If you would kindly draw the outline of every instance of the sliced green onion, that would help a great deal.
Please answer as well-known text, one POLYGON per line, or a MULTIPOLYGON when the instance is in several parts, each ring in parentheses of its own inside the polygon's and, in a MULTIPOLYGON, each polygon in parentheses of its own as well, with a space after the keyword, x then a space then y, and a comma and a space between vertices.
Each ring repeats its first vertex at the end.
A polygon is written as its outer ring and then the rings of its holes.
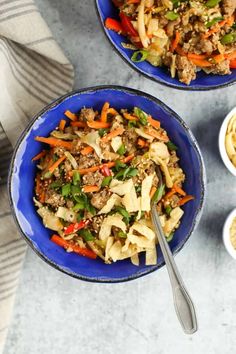
POLYGON ((128 128, 138 127, 137 126, 137 122, 135 121, 128 121, 128 128))
POLYGON ((102 128, 98 130, 99 136, 102 137, 108 132, 108 129, 102 128))
POLYGON ((59 157, 55 154, 53 154, 52 158, 53 162, 56 162, 57 161, 59 157))
POLYGON ((225 18, 221 17, 217 17, 215 18, 210 21, 206 23, 206 27, 208 28, 214 25, 220 21, 221 21, 225 18))
POLYGON ((169 242, 173 239, 174 233, 173 231, 166 239, 167 242, 169 242))
POLYGON ((62 187, 62 182, 60 181, 54 181, 56 182, 52 182, 49 186, 50 188, 54 189, 62 187))
POLYGON ((171 21, 173 21, 177 19, 178 17, 179 19, 179 14, 174 12, 175 11, 169 11, 165 14, 165 18, 171 21))
POLYGON ((115 163, 115 167, 116 171, 118 171, 122 168, 124 168, 128 166, 119 160, 116 160, 115 163))
POLYGON ((95 207, 93 206, 88 202, 86 206, 86 208, 90 214, 95 215, 97 212, 95 207))
POLYGON ((81 210, 77 215, 77 221, 79 222, 84 218, 84 214, 81 210))
POLYGON ((83 202, 81 202, 83 201, 79 202, 73 207, 73 211, 84 210, 85 208, 85 206, 83 202))
POLYGON ((135 177, 138 173, 138 169, 131 167, 129 167, 129 170, 124 174, 124 178, 135 177))
POLYGON ((78 186, 76 186, 72 185, 71 188, 71 193, 73 197, 76 202, 80 202, 81 199, 77 196, 81 196, 81 188, 78 186))
POLYGON ((236 21, 232 26, 233 29, 236 29, 236 21))
POLYGON ((117 237, 123 238, 127 238, 127 234, 121 230, 120 230, 117 235, 119 236, 117 237))
POLYGON ((166 214, 169 215, 170 215, 170 214, 172 210, 171 206, 167 206, 165 209, 166 214))
POLYGON ((62 196, 65 197, 66 197, 70 194, 71 190, 71 184, 69 183, 63 186, 62 187, 62 196))
POLYGON ((221 0, 208 0, 205 5, 209 8, 216 7, 214 6, 218 5, 221 0))
POLYGON ((137 62, 137 63, 145 61, 148 55, 148 51, 144 50, 137 50, 139 51, 135 51, 131 57, 131 59, 133 62, 137 62))
POLYGON ((52 177, 52 173, 48 171, 43 175, 43 178, 48 179, 52 177))
POLYGON ((76 184, 80 183, 81 179, 80 173, 78 171, 74 171, 73 174, 73 185, 78 185, 76 184))
POLYGON ((124 155, 126 151, 125 145, 123 143, 117 151, 118 154, 120 155, 124 155))
POLYGON ((225 35, 220 39, 222 40, 220 40, 222 44, 230 44, 236 41, 236 33, 230 33, 225 35))
POLYGON ((91 232, 87 229, 83 229, 79 231, 79 235, 82 236, 85 241, 93 241, 94 239, 94 237, 91 232))
POLYGON ((138 117, 141 124, 145 126, 145 124, 146 126, 148 122, 147 121, 147 117, 148 117, 147 113, 140 109, 141 108, 135 107, 134 108, 134 114, 138 117))
POLYGON ((178 149, 176 145, 170 141, 169 140, 166 144, 169 150, 172 151, 172 150, 176 151, 178 149))
POLYGON ((161 199, 164 193, 165 189, 165 185, 163 183, 157 190, 154 195, 152 199, 153 202, 157 202, 158 203, 161 199))
POLYGON ((130 215, 125 208, 118 206, 117 205, 116 210, 117 212, 123 216, 123 219, 126 224, 128 224, 130 219, 130 215))
POLYGON ((112 179, 112 176, 107 176, 106 178, 105 176, 102 182, 101 186, 104 187, 109 185, 112 179))

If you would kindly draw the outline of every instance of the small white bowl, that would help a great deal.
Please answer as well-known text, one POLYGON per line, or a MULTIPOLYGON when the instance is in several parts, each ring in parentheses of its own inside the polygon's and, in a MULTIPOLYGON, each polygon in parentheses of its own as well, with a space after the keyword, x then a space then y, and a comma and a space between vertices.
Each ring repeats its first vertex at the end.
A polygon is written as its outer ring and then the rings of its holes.
POLYGON ((226 151, 225 144, 225 138, 228 125, 229 122, 233 115, 236 114, 236 107, 234 107, 227 115, 223 121, 223 122, 220 129, 218 142, 220 154, 223 161, 227 169, 235 176, 236 176, 236 167, 232 164, 226 151))
POLYGON ((235 259, 236 259, 236 250, 234 249, 230 239, 230 228, 233 220, 236 216, 236 208, 231 211, 231 212, 228 216, 224 224, 223 229, 223 241, 226 249, 229 254, 235 259))

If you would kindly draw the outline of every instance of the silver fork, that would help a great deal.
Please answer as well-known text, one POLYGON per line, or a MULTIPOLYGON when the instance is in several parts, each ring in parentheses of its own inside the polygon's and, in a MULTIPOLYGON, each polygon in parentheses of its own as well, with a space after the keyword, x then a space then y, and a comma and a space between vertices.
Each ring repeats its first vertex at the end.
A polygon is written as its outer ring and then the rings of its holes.
MULTIPOLYGON (((151 206, 151 216, 152 220, 156 233, 163 256, 165 261, 171 283, 176 313, 179 320, 183 329, 186 334, 192 334, 196 332, 198 328, 197 325, 197 320, 194 305, 186 289, 181 276, 178 270, 169 246, 164 235, 157 210, 157 204, 155 201, 151 206)), ((156 164, 156 172, 159 179, 159 185, 162 184, 162 175, 160 169, 156 164)))

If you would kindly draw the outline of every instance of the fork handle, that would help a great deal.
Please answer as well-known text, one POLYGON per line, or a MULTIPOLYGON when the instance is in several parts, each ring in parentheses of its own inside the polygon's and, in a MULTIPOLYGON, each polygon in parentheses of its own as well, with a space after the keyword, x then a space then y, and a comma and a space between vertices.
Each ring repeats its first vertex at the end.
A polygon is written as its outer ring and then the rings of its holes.
POLYGON ((151 213, 152 221, 157 231, 157 235, 160 246, 166 265, 171 283, 176 313, 179 320, 183 329, 186 334, 192 334, 197 331, 197 320, 195 311, 193 303, 185 287, 182 279, 178 270, 172 254, 163 232, 157 212, 155 204, 151 209, 151 213))

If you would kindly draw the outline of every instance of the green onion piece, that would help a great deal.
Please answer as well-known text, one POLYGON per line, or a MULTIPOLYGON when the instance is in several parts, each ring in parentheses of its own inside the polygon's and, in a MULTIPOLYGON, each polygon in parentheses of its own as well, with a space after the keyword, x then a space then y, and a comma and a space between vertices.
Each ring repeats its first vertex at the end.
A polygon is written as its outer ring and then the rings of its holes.
POLYGON ((55 154, 53 154, 52 158, 54 163, 55 162, 57 161, 59 157, 55 154))
POLYGON ((172 210, 171 206, 167 206, 165 209, 166 214, 169 215, 170 215, 170 214, 172 210))
MULTIPOLYGON (((76 186, 72 185, 71 188, 71 193, 73 197, 76 202, 80 202, 81 200, 80 195, 81 197, 81 188, 78 186, 76 186)), ((86 196, 85 196, 86 198, 88 197, 86 196)))
POLYGON ((144 111, 137 107, 134 107, 134 114, 138 117, 141 124, 145 126, 148 123, 147 120, 148 115, 144 111))
POLYGON ((103 129, 99 129, 98 132, 100 137, 103 137, 108 131, 108 129, 107 129, 101 128, 103 129))
POLYGON ((85 206, 83 202, 79 202, 73 207, 73 211, 84 210, 85 208, 85 206))
POLYGON ((161 199, 164 193, 165 189, 165 185, 163 183, 157 190, 154 195, 152 199, 153 202, 157 202, 158 203, 161 199))
POLYGON ((115 163, 115 170, 118 171, 122 168, 124 168, 128 166, 119 160, 116 160, 115 163))
POLYGON ((79 231, 79 235, 82 236, 85 241, 93 241, 94 239, 94 237, 91 232, 87 229, 83 229, 79 231))
POLYGON ((93 206, 88 202, 86 206, 86 208, 90 214, 95 215, 97 212, 95 207, 93 206))
POLYGON ((133 62, 137 62, 137 63, 145 61, 148 55, 148 51, 144 50, 137 50, 139 51, 135 51, 131 57, 131 59, 133 62))
POLYGON ((208 28, 214 25, 220 21, 221 21, 225 18, 221 17, 217 17, 215 18, 210 21, 206 23, 206 27, 208 28))
POLYGON ((65 197, 66 197, 70 194, 71 190, 71 184, 69 183, 63 186, 62 187, 62 196, 65 197))
POLYGON ((178 17, 179 19, 179 14, 174 12, 175 11, 169 11, 165 14, 165 18, 171 21, 173 21, 177 19, 178 17))
POLYGON ((128 121, 128 128, 138 127, 137 126, 137 122, 135 121, 128 121))
POLYGON ((205 5, 206 5, 206 7, 210 8, 214 7, 219 4, 219 2, 222 0, 208 0, 205 5))
POLYGON ((230 33, 225 35, 220 39, 222 40, 220 40, 222 44, 230 44, 236 41, 236 33, 230 33))
POLYGON ((124 178, 135 177, 138 173, 138 169, 131 167, 129 167, 128 173, 127 171, 124 175, 124 178))
POLYGON ((81 210, 77 215, 77 221, 79 222, 84 218, 84 214, 81 210))
POLYGON ((141 185, 136 185, 138 186, 135 186, 136 193, 140 193, 142 188, 141 185))
POLYGON ((166 144, 169 150, 172 151, 172 150, 176 151, 178 149, 176 145, 170 141, 169 140, 166 144))
POLYGON ((129 224, 130 216, 130 215, 125 208, 118 206, 117 205, 116 210, 117 212, 123 216, 123 219, 126 224, 129 224))
POLYGON ((125 145, 123 143, 117 151, 118 154, 120 155, 124 155, 126 151, 125 145))
POLYGON ((119 236, 117 237, 123 238, 127 238, 127 234, 121 230, 120 230, 117 235, 119 236))
POLYGON ((106 178, 105 176, 102 182, 101 186, 104 187, 109 185, 112 179, 112 176, 107 176, 106 178))
POLYGON ((236 29, 236 21, 232 26, 233 29, 236 29))
POLYGON ((56 182, 52 182, 49 186, 50 188, 54 189, 62 187, 62 182, 60 181, 54 181, 56 182))
POLYGON ((167 242, 169 242, 173 239, 174 233, 173 231, 166 239, 167 242))
POLYGON ((74 171, 73 174, 73 185, 78 185, 76 184, 80 183, 81 179, 80 173, 78 171, 74 171))
POLYGON ((48 179, 51 178, 52 174, 51 172, 47 171, 43 176, 44 179, 48 179))

